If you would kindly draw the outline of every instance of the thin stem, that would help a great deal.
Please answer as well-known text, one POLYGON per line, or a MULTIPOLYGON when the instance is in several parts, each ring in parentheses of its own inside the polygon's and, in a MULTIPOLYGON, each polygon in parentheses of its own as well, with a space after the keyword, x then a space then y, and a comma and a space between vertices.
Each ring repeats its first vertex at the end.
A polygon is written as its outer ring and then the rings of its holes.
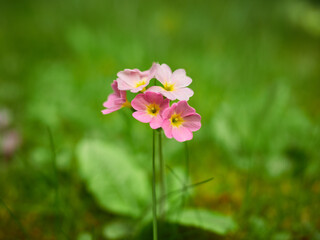
POLYGON ((153 240, 157 240, 157 203, 156 192, 156 188, 155 184, 156 178, 155 173, 156 175, 155 168, 155 130, 153 130, 153 134, 152 157, 152 199, 153 205, 152 203, 153 213, 153 240))
POLYGON ((189 153, 188 144, 189 143, 185 142, 185 184, 187 184, 189 180, 189 153))
POLYGON ((160 171, 160 190, 161 194, 159 195, 163 198, 162 199, 160 206, 160 212, 162 220, 164 220, 165 216, 166 198, 166 191, 165 172, 165 162, 163 158, 162 149, 162 133, 161 128, 158 132, 158 141, 159 147, 158 152, 159 150, 160 171))

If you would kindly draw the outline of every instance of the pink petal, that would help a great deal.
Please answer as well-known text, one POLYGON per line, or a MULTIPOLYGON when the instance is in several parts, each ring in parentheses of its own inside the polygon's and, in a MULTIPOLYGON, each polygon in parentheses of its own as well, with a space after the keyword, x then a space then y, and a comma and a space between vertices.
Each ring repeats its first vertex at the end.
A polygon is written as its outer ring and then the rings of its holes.
POLYGON ((193 132, 194 131, 196 131, 200 129, 201 127, 201 116, 198 114, 192 114, 194 115, 190 115, 183 118, 184 122, 183 123, 183 127, 185 127, 189 129, 189 130, 193 132))
POLYGON ((103 104, 104 107, 109 108, 113 107, 114 105, 114 101, 119 98, 113 93, 109 95, 107 101, 106 100, 103 104))
POLYGON ((131 105, 135 110, 139 110, 143 111, 145 110, 147 105, 149 105, 149 103, 146 99, 145 96, 146 95, 142 93, 140 94, 139 94, 132 100, 131 105))
POLYGON ((175 87, 179 88, 184 87, 185 87, 191 84, 192 80, 191 78, 186 76, 186 73, 184 69, 178 69, 174 71, 172 75, 172 82, 176 83, 175 84, 175 87))
POLYGON ((193 96, 194 92, 189 88, 179 88, 181 89, 177 89, 173 91, 172 92, 173 96, 174 94, 174 99, 183 100, 184 100, 188 101, 191 96, 193 96))
POLYGON ((118 88, 118 84, 116 80, 115 79, 111 85, 112 88, 115 94, 118 96, 120 95, 120 92, 118 88))
POLYGON ((119 107, 118 105, 117 107, 105 109, 101 111, 103 114, 108 114, 115 111, 119 110, 121 107, 122 106, 119 107))
POLYGON ((189 116, 187 115, 195 114, 195 112, 196 112, 194 108, 190 107, 187 102, 188 101, 179 101, 177 104, 177 106, 175 110, 175 112, 181 114, 182 117, 189 116))
POLYGON ((163 84, 167 81, 171 81, 171 78, 172 72, 169 66, 165 64, 161 64, 163 65, 158 65, 157 70, 155 75, 158 80, 163 84))
POLYGON ((160 93, 150 92, 146 92, 145 95, 146 100, 150 103, 155 103, 160 105, 163 101, 163 97, 160 93))
POLYGON ((193 134, 192 133, 189 129, 182 126, 178 127, 173 127, 172 130, 172 134, 175 139, 180 142, 185 142, 183 141, 191 140, 193 138, 193 134))
POLYGON ((162 116, 163 111, 170 107, 170 100, 168 99, 164 99, 160 106, 160 113, 162 116))
POLYGON ((170 122, 170 120, 166 119, 165 119, 162 124, 162 127, 167 138, 172 138, 172 126, 170 122))
POLYGON ((150 123, 150 127, 153 129, 156 129, 161 127, 163 122, 163 120, 160 115, 154 117, 153 118, 150 123))
POLYGON ((172 106, 164 110, 162 114, 162 118, 165 119, 169 119, 174 112, 176 108, 177 104, 178 103, 174 103, 173 105, 172 103, 172 106))
POLYGON ((135 112, 131 115, 139 121, 144 123, 148 123, 152 120, 152 116, 151 116, 145 112, 143 111, 137 111, 135 112))

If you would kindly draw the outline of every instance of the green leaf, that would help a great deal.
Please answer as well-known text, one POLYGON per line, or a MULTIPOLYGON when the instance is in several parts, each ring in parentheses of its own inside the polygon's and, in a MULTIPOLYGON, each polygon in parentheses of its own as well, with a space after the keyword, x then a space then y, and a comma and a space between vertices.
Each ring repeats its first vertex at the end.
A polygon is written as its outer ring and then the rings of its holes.
POLYGON ((136 166, 134 157, 127 153, 126 149, 121 148, 113 144, 108 143, 104 143, 98 140, 84 140, 78 144, 77 155, 79 163, 79 167, 80 173, 86 183, 88 188, 95 197, 100 205, 110 211, 119 214, 131 216, 139 216, 147 204, 147 202, 149 195, 149 186, 146 171, 136 166))
POLYGON ((203 209, 185 209, 180 212, 170 216, 168 216, 168 221, 173 222, 171 223, 176 223, 187 226, 191 226, 201 228, 221 235, 225 235, 229 232, 236 230, 237 226, 231 217, 203 209))

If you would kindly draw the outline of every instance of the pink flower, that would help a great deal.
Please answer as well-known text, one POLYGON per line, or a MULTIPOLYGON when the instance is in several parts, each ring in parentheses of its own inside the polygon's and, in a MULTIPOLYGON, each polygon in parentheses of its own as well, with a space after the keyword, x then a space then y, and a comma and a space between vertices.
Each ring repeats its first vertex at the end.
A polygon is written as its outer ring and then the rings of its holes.
POLYGON ((165 109, 162 115, 163 121, 162 127, 166 136, 169 138, 175 138, 177 141, 182 142, 187 140, 191 140, 193 137, 193 132, 199 130, 201 126, 201 116, 194 111, 196 110, 188 105, 187 101, 179 101, 178 103, 174 103, 170 108, 165 109))
POLYGON ((156 79, 157 79, 162 83, 163 87, 157 86, 153 86, 148 89, 148 91, 154 92, 158 92, 169 99, 172 100, 178 99, 179 100, 187 100, 187 102, 192 95, 193 95, 193 91, 189 88, 186 87, 189 86, 192 81, 191 77, 186 76, 186 73, 184 69, 178 69, 173 72, 173 73, 168 65, 164 64, 161 65, 157 64, 157 70, 155 75, 156 79))
POLYGON ((145 90, 145 88, 149 83, 152 78, 154 78, 155 73, 157 64, 153 63, 152 67, 149 70, 142 72, 138 69, 126 69, 122 71, 117 74, 118 78, 117 81, 119 90, 129 90, 134 93, 145 90))
POLYGON ((138 111, 133 113, 133 117, 140 121, 144 123, 150 123, 150 127, 153 129, 156 129, 161 127, 163 120, 161 115, 163 111, 169 107, 169 101, 168 99, 164 99, 162 95, 158 93, 148 92, 140 94, 139 94, 133 99, 131 103, 133 108, 138 111))
POLYGON ((107 101, 103 103, 103 106, 107 108, 107 109, 102 110, 103 115, 104 114, 108 114, 117 110, 118 110, 123 107, 131 107, 131 106, 126 97, 126 91, 120 91, 118 88, 118 84, 116 80, 115 79, 111 85, 112 89, 113 87, 114 92, 108 96, 108 97, 107 101))

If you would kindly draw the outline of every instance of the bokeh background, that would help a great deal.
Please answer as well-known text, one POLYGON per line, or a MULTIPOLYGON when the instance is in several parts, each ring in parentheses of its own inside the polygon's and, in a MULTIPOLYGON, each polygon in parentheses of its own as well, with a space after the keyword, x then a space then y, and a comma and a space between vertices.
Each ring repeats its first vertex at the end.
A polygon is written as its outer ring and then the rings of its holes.
POLYGON ((58 0, 54 1, 31 0, 11 1, 0 1, 0 239, 151 239, 148 212, 139 211, 151 203, 151 187, 150 183, 152 131, 147 124, 142 124, 131 117, 130 110, 125 109, 106 116, 101 115, 102 104, 111 92, 110 85, 118 72, 126 68, 148 69, 153 62, 166 63, 173 69, 184 68, 193 80, 191 87, 195 93, 189 103, 202 115, 202 127, 186 145, 163 137, 163 153, 167 166, 168 189, 182 189, 188 177, 189 184, 198 183, 214 177, 211 181, 192 187, 170 200, 171 210, 181 215, 183 220, 169 222, 160 226, 161 239, 267 239, 278 240, 301 239, 320 239, 320 161, 320 90, 320 2, 291 0, 269 1, 232 0, 200 1, 127 1, 123 0, 105 1, 58 0), (202 213, 202 220, 183 211, 192 208, 194 212, 202 213))

